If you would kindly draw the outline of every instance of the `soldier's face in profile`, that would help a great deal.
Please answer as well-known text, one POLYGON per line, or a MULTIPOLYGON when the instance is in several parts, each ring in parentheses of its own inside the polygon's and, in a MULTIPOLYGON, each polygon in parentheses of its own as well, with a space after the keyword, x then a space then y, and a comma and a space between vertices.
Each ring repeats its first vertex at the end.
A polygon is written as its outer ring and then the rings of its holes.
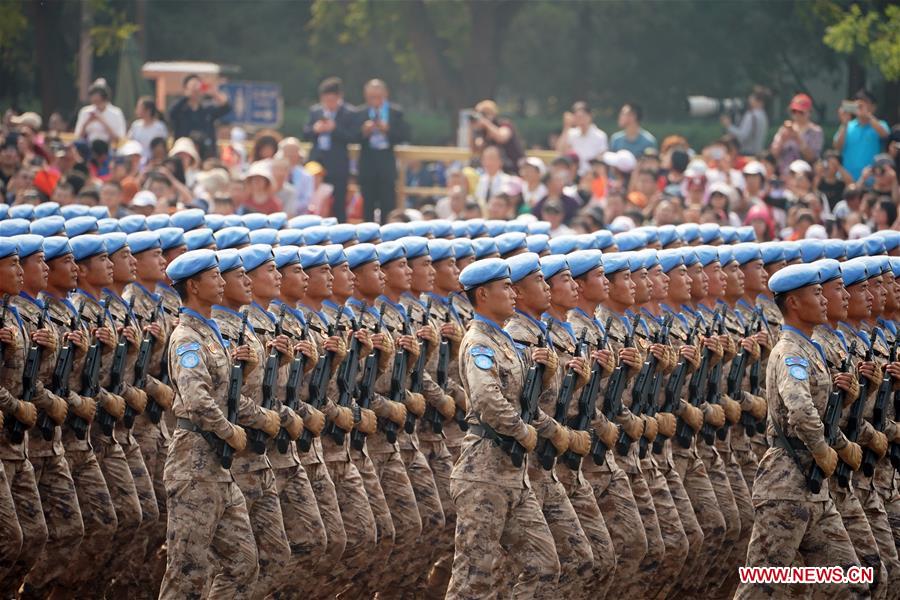
POLYGON ((577 306, 578 300, 578 287, 571 275, 570 271, 564 270, 551 278, 549 284, 552 302, 566 311, 577 306))
POLYGON ((48 264, 49 269, 48 278, 48 285, 56 289, 67 290, 71 290, 76 287, 78 271, 76 263, 73 254, 69 254, 52 260, 48 264))
POLYGON ((455 258, 450 257, 433 264, 435 271, 435 287, 439 289, 452 292, 457 291, 461 288, 458 280, 459 276, 459 270, 457 267, 455 258))
POLYGON ((814 325, 823 324, 827 322, 827 302, 821 285, 811 285, 800 289, 792 293, 787 302, 794 303, 795 317, 802 322, 814 325))
POLYGON ((632 278, 631 272, 626 270, 615 273, 609 279, 609 298, 621 304, 628 305, 633 305, 635 302, 635 284, 632 278))
POLYGON ((428 292, 434 290, 435 272, 432 260, 430 256, 423 256, 412 260, 410 264, 411 272, 411 289, 416 293, 428 292))
POLYGON ((854 319, 868 319, 871 314, 873 298, 869 288, 869 281, 864 281, 846 288, 850 296, 848 308, 848 317, 854 319))
POLYGON ((34 290, 41 291, 46 288, 48 280, 48 268, 44 258, 44 251, 38 251, 21 262, 23 269, 23 285, 28 290, 34 290))
POLYGON ((23 272, 18 255, 13 255, 0 260, 0 291, 7 294, 16 295, 22 290, 23 284, 23 272))
POLYGON ((707 295, 714 298, 723 297, 725 290, 725 275, 719 263, 715 261, 703 268, 708 280, 708 286, 707 295))
POLYGON ((766 290, 768 276, 761 260, 755 260, 745 264, 741 267, 744 277, 744 289, 745 293, 758 293, 766 290))
POLYGON ((850 295, 844 287, 842 277, 823 284, 823 294, 826 300, 828 320, 833 323, 847 318, 847 312, 850 295))
POLYGON ((706 273, 703 268, 699 263, 696 263, 687 270, 691 279, 691 285, 690 292, 692 300, 697 301, 701 300, 708 295, 708 278, 706 273))
POLYGON ((242 266, 225 273, 222 277, 224 281, 223 294, 225 299, 234 304, 241 306, 250 304, 252 301, 252 289, 250 284, 250 280, 242 266))
POLYGON ((333 277, 330 265, 322 265, 317 267, 307 270, 307 274, 309 277, 307 291, 307 296, 318 298, 327 298, 331 296, 333 291, 333 277))
POLYGON ((579 299, 594 303, 601 303, 607 300, 609 296, 609 282, 602 268, 595 268, 576 280, 579 290, 579 299))
POLYGON ((648 271, 648 276, 651 287, 651 298, 655 300, 665 300, 668 296, 668 290, 670 283, 669 277, 663 270, 661 265, 657 265, 648 271))
POLYGON ((377 261, 373 261, 357 268, 354 272, 356 276, 356 289, 364 298, 374 298, 383 293, 384 289, 384 275, 377 261))
POLYGON ((223 301, 226 282, 221 275, 217 266, 204 272, 193 278, 189 282, 189 292, 192 287, 199 301, 210 304, 221 304, 223 301))
POLYGON ((296 264, 283 268, 281 271, 282 278, 281 283, 281 295, 286 298, 292 300, 298 299, 305 296, 307 288, 308 277, 300 264, 296 264))
POLYGON ((521 298, 516 301, 520 304, 520 308, 529 312, 536 313, 541 313, 547 310, 550 305, 550 287, 546 282, 540 270, 524 278, 515 284, 517 297, 521 298))
POLYGON ((457 269, 461 272, 465 267, 475 261, 474 256, 468 256, 457 259, 456 263, 457 269))
POLYGON ((249 275, 253 294, 259 298, 270 301, 276 298, 280 295, 281 283, 282 278, 280 273, 277 269, 274 261, 269 261, 252 271, 249 275))
POLYGON ((516 307, 517 292, 509 279, 502 279, 478 288, 477 296, 480 301, 476 309, 491 317, 496 322, 501 324, 512 316, 516 307))
POLYGON ((669 279, 668 292, 668 297, 670 301, 676 308, 681 304, 687 302, 691 299, 691 291, 692 279, 688 273, 688 269, 684 265, 680 265, 669 271, 668 275, 669 279))
POLYGON ((127 283, 135 280, 136 274, 136 261, 127 245, 113 253, 110 257, 113 267, 113 280, 116 282, 123 282, 127 283))
POLYGON ((875 317, 881 315, 884 309, 886 301, 886 291, 883 282, 882 276, 878 276, 869 279, 869 290, 873 297, 871 312, 872 316, 875 317))
POLYGON ((399 258, 381 267, 385 277, 385 283, 386 287, 399 292, 409 291, 411 283, 412 270, 408 266, 406 258, 399 258))
POLYGON ((332 268, 333 282, 332 287, 334 295, 340 298, 346 298, 352 295, 354 291, 356 282, 356 278, 346 262, 341 265, 332 268))
POLYGON ((726 277, 726 284, 725 295, 732 298, 736 298, 742 296, 744 292, 745 286, 743 273, 736 262, 731 262, 724 270, 726 277))
POLYGON ((898 306, 896 292, 896 281, 892 272, 887 272, 882 275, 883 285, 885 296, 884 313, 889 314, 895 311, 898 306))
POLYGON ((163 256, 163 251, 159 248, 154 248, 135 255, 136 265, 136 274, 139 279, 149 281, 159 281, 164 279, 166 262, 163 256))

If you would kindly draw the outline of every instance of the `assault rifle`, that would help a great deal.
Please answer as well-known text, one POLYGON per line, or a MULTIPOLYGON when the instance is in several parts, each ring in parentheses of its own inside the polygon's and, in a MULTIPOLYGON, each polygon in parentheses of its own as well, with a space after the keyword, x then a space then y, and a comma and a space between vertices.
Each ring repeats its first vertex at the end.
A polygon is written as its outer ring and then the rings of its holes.
MULTIPOLYGON (((662 408, 662 412, 674 413, 680 402, 681 394, 687 375, 690 365, 689 361, 682 357, 677 364, 667 383, 665 390, 664 403, 662 408)), ((685 344, 689 346, 693 344, 700 325, 700 319, 698 316, 688 334, 685 344)), ((664 444, 667 438, 658 433, 653 446, 653 452, 656 454, 661 454, 664 448, 664 444)))
MULTIPOLYGON (((568 408, 574 395, 578 376, 575 368, 569 368, 564 378, 560 388, 554 411, 554 419, 561 424, 566 423, 567 419, 568 408)), ((548 438, 541 438, 537 446, 537 455, 542 468, 546 470, 550 470, 554 467, 557 451, 548 438)), ((583 328, 580 336, 576 344, 575 357, 583 357, 587 355, 586 344, 587 328, 583 328)))

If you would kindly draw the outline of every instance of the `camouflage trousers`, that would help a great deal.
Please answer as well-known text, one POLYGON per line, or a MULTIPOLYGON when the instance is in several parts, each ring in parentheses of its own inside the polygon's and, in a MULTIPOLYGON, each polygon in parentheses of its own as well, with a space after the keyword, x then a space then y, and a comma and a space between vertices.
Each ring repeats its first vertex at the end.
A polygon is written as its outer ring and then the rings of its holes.
MULTIPOLYGON (((829 499, 825 501, 813 502, 790 500, 764 500, 755 504, 756 515, 749 545, 746 564, 751 567, 768 566, 790 567, 799 553, 806 566, 829 566, 838 565, 846 568, 859 565, 852 543, 833 502, 829 499)), ((736 598, 740 600, 763 598, 784 597, 788 592, 788 584, 740 584, 737 589, 736 598)), ((869 597, 866 585, 829 584, 816 587, 817 597, 850 598, 869 597)))
POLYGON ((655 504, 649 487, 643 474, 639 472, 626 472, 641 519, 643 528, 647 541, 647 551, 639 566, 636 579, 630 582, 630 586, 622 591, 642 597, 647 594, 649 586, 653 584, 662 566, 665 555, 665 543, 663 539, 655 504))
POLYGON ((662 455, 656 455, 659 462, 659 468, 663 475, 676 508, 688 545, 687 556, 671 581, 664 582, 657 594, 657 598, 664 598, 672 594, 677 587, 682 577, 693 577, 693 573, 686 570, 687 565, 697 563, 704 547, 705 536, 692 505, 690 497, 678 472, 671 458, 663 459, 662 455))
POLYGON ((724 460, 715 447, 707 444, 701 439, 697 438, 695 443, 699 454, 705 466, 717 500, 720 512, 724 518, 726 527, 722 550, 708 570, 705 578, 707 585, 707 589, 715 591, 724 584, 726 580, 743 560, 733 556, 731 551, 739 545, 741 541, 742 530, 741 513, 734 494, 732 483, 733 471, 729 470, 724 460))
MULTIPOLYGON (((450 552, 438 556, 431 571, 426 591, 426 599, 431 600, 438 600, 444 598, 451 574, 453 561, 453 534, 455 529, 456 510, 451 498, 448 504, 450 509, 445 505, 445 517, 451 537, 450 552)), ((451 469, 458 459, 461 451, 461 437, 457 438, 447 438, 444 443, 450 455, 448 463, 451 469)), ((436 484, 438 481, 440 467, 432 463, 432 469, 435 474, 436 484)), ((445 435, 448 427, 456 427, 458 432, 458 426, 445 424, 445 435)), ((448 480, 447 486, 449 499, 449 472, 447 476, 448 480)))
POLYGON ((47 543, 40 558, 26 578, 26 586, 34 597, 44 597, 49 590, 48 586, 66 570, 72 560, 77 554, 84 535, 84 528, 75 487, 65 455, 59 455, 35 458, 30 461, 34 468, 43 511, 48 533, 47 543))
POLYGON ((316 590, 321 590, 335 582, 331 574, 338 564, 347 542, 347 538, 335 487, 325 463, 319 462, 310 462, 302 465, 310 483, 324 528, 326 541, 324 550, 305 577, 299 580, 295 580, 295 584, 289 594, 283 587, 280 596, 290 598, 306 598, 316 590))
POLYGON ((829 492, 852 543, 858 559, 863 566, 873 567, 876 577, 876 583, 871 587, 872 597, 876 599, 887 598, 889 590, 893 590, 891 595, 896 595, 900 588, 897 579, 899 565, 895 551, 892 557, 886 555, 882 557, 864 509, 854 490, 841 488, 836 478, 830 478, 829 483, 829 492))
MULTIPOLYGON (((887 569, 888 581, 893 584, 900 576, 900 563, 895 542, 896 531, 887 511, 889 503, 885 503, 884 498, 877 490, 873 490, 871 483, 867 485, 859 485, 854 487, 855 493, 862 507, 875 540, 881 560, 887 569)), ((889 589, 896 594, 900 594, 900 585, 894 585, 889 589)))
POLYGON ((236 598, 239 590, 252 588, 258 574, 258 555, 245 498, 238 486, 233 482, 203 482, 187 480, 166 481, 167 497, 167 565, 159 596, 159 600, 198 600, 202 598, 236 598), (208 578, 212 580, 207 593, 203 594, 208 578))
POLYGON ((22 547, 22 531, 19 525, 14 502, 3 462, 0 462, 0 581, 4 581, 6 574, 10 572, 13 567, 22 547))
POLYGON ((0 585, 0 597, 4 598, 16 595, 27 574, 41 556, 48 536, 48 531, 43 512, 33 466, 28 460, 5 460, 3 464, 22 536, 21 549, 13 565, 0 585))
POLYGON ((557 556, 553 537, 542 514, 540 505, 533 491, 528 488, 508 488, 482 482, 475 482, 453 479, 450 486, 451 494, 457 513, 454 559, 451 578, 446 598, 450 600, 480 600, 496 598, 494 558, 504 551, 508 553, 510 569, 518 576, 513 591, 516 598, 534 598, 543 594, 552 595, 560 570, 560 562, 557 556))
POLYGON ((614 545, 602 513, 599 507, 592 488, 580 470, 574 471, 562 464, 557 463, 556 469, 558 477, 566 492, 590 545, 593 559, 593 566, 587 577, 576 589, 572 597, 578 598, 602 600, 606 595, 616 569, 616 555, 614 545))
POLYGON ((305 577, 319 560, 327 545, 327 538, 325 528, 311 484, 303 467, 297 464, 293 466, 274 470, 277 491, 282 513, 284 528, 290 548, 291 558, 286 570, 277 586, 293 588, 295 582, 305 577))
MULTIPOLYGON (((721 454, 740 518, 741 530, 737 545, 732 548, 728 555, 726 563, 727 568, 718 587, 719 595, 726 598, 732 597, 739 581, 737 566, 744 563, 754 520, 754 513, 749 486, 744 479, 742 466, 736 461, 736 457, 727 448, 728 440, 721 444, 726 448, 721 454)), ((715 587, 715 580, 711 584, 715 587)))
POLYGON ((879 493, 882 497, 883 502, 893 536, 896 550, 900 553, 900 492, 894 491, 890 491, 879 489, 879 493))
POLYGON ((162 434, 161 424, 148 423, 143 427, 139 418, 134 430, 134 436, 140 446, 146 469, 151 479, 159 516, 156 522, 146 530, 146 550, 143 556, 136 556, 127 568, 138 574, 136 589, 145 591, 148 596, 156 598, 165 568, 165 553, 162 547, 166 537, 166 494, 163 476, 168 449, 168 438, 162 434))
POLYGON ((647 589, 649 595, 653 597, 669 589, 676 580, 687 559, 689 551, 689 542, 677 507, 670 491, 668 482, 651 456, 652 452, 648 450, 647 457, 641 460, 642 473, 652 496, 662 539, 665 553, 656 576, 647 589))
POLYGON ((245 473, 234 474, 234 479, 245 499, 251 527, 256 544, 259 566, 258 576, 252 587, 239 588, 240 596, 244 598, 263 598, 275 590, 287 572, 290 561, 290 549, 286 533, 274 473, 270 467, 261 470, 245 473))
POLYGON ((362 570, 352 584, 355 595, 371 598, 377 591, 380 567, 386 563, 394 550, 395 538, 395 529, 388 504, 374 464, 368 454, 358 450, 350 449, 351 459, 362 477, 365 489, 375 522, 376 538, 375 548, 368 561, 364 561, 362 570))

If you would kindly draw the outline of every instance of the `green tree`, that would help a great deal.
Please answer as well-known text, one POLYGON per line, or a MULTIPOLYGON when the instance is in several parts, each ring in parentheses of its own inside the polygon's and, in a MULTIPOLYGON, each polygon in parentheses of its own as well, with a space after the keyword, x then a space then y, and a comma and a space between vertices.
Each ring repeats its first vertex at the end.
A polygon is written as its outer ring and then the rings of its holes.
POLYGON ((820 10, 831 24, 826 27, 823 42, 839 53, 858 56, 867 64, 879 70, 887 81, 900 81, 900 5, 887 5, 880 9, 870 3, 864 7, 854 4, 845 8, 830 0, 823 3, 820 10))

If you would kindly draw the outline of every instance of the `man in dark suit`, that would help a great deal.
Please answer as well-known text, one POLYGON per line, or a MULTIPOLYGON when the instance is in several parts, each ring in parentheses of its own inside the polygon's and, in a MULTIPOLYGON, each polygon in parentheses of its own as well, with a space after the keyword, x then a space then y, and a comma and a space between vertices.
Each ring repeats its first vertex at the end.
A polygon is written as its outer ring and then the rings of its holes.
POLYGON ((319 86, 318 93, 320 102, 311 108, 308 122, 304 129, 303 138, 313 143, 309 158, 323 165, 326 171, 324 181, 334 186, 332 215, 342 222, 346 222, 346 193, 349 174, 349 159, 347 145, 357 137, 357 117, 353 108, 343 102, 342 81, 336 77, 326 78, 319 86))
POLYGON ((358 114, 360 141, 360 153, 358 170, 360 187, 364 202, 364 220, 373 222, 375 210, 380 209, 380 220, 384 220, 389 212, 396 207, 395 183, 397 174, 394 146, 409 139, 410 129, 406 122, 401 108, 388 100, 388 89, 385 83, 377 78, 366 83, 364 87, 365 106, 361 107, 358 114))

